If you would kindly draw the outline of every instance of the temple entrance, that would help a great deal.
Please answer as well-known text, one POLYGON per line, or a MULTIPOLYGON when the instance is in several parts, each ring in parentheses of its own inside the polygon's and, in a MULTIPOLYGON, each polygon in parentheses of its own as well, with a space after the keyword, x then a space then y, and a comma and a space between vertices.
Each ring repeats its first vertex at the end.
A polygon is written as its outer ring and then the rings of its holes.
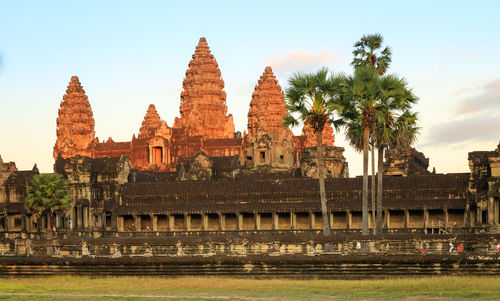
POLYGON ((161 165, 163 162, 163 148, 161 147, 152 147, 151 152, 151 160, 150 160, 152 164, 161 165))

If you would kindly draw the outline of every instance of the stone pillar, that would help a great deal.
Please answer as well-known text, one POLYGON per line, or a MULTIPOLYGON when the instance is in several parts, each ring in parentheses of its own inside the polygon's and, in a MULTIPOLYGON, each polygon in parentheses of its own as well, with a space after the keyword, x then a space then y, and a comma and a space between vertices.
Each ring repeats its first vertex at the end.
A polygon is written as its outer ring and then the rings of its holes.
POLYGON ((255 229, 257 230, 261 230, 261 217, 260 213, 255 212, 254 216, 255 218, 255 229))
POLYGON ((167 215, 168 223, 168 230, 170 231, 174 231, 174 229, 175 217, 173 215, 169 214, 167 215))
POLYGON ((346 227, 347 229, 351 229, 352 227, 352 212, 351 214, 350 210, 346 210, 346 227))
POLYGON ((499 212, 498 205, 498 200, 494 200, 496 199, 492 196, 490 197, 489 198, 487 203, 488 209, 487 207, 488 220, 488 224, 490 225, 494 225, 498 224, 498 210, 499 212))
POLYGON ((83 229, 83 215, 82 206, 78 206, 77 209, 77 214, 78 228, 79 230, 83 229))
POLYGON ((294 230, 298 229, 297 228, 297 217, 296 213, 292 212, 290 214, 291 225, 291 229, 294 230))
POLYGON ((315 215, 314 213, 310 211, 309 214, 309 225, 310 223, 309 227, 310 229, 314 229, 315 221, 315 215))
POLYGON ((106 212, 102 212, 101 217, 101 228, 103 231, 107 229, 105 228, 110 226, 111 225, 107 225, 106 212))
POLYGON ((82 207, 83 215, 83 227, 84 229, 88 229, 89 227, 89 214, 87 205, 82 207))
POLYGON ((272 228, 273 230, 277 230, 279 229, 279 225, 278 216, 276 212, 273 212, 272 215, 272 228))
POLYGON ((185 230, 190 231, 191 231, 191 214, 184 214, 184 220, 185 230))
POLYGON ((237 226, 237 230, 243 230, 243 216, 240 212, 236 213, 236 220, 237 226))
POLYGON ((447 226, 449 222, 449 220, 448 209, 446 208, 443 209, 444 215, 444 222, 447 226))
POLYGON ((427 234, 427 228, 430 226, 429 221, 429 213, 427 209, 428 208, 424 208, 423 210, 424 226, 424 233, 427 234))
POLYGON ((151 214, 150 215, 150 220, 152 224, 151 229, 151 230, 156 232, 157 230, 158 232, 158 219, 157 215, 151 214))
POLYGON ((404 228, 408 228, 410 224, 410 215, 409 210, 405 209, 404 212, 404 228))
POLYGON ((389 229, 390 227, 390 211, 388 210, 385 211, 386 219, 386 228, 389 229))
POLYGON ((134 222, 134 231, 140 231, 141 227, 140 225, 140 221, 137 215, 134 214, 133 216, 134 222))
POLYGON ((112 214, 111 216, 111 220, 112 224, 111 226, 113 231, 123 231, 124 226, 123 223, 123 219, 122 217, 120 221, 120 218, 117 216, 112 214))
POLYGON ((218 213, 219 217, 219 227, 221 231, 225 231, 226 230, 225 221, 225 215, 221 213, 218 213))
POLYGON ((76 222, 75 217, 75 208, 77 207, 72 207, 70 211, 70 218, 72 222, 71 221, 72 225, 72 226, 70 230, 71 230, 76 227, 74 226, 76 225, 75 222, 76 222))
POLYGON ((495 225, 498 225, 500 222, 500 199, 493 199, 494 203, 494 221, 495 225))
POLYGON ((330 211, 329 213, 329 217, 330 229, 334 228, 333 227, 334 221, 334 216, 333 212, 330 211))
POLYGON ((202 231, 207 231, 209 229, 208 224, 208 215, 207 215, 203 213, 201 214, 202 222, 202 231))

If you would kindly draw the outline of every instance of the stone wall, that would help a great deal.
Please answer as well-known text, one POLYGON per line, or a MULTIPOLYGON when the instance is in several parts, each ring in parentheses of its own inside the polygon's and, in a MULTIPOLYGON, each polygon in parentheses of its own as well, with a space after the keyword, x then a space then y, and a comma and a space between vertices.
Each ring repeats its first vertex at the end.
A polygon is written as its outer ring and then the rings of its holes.
POLYGON ((124 239, 84 239, 41 240, 35 241, 23 239, 13 240, 3 240, 0 244, 0 275, 72 274, 109 275, 129 274, 140 275, 240 275, 268 276, 291 275, 336 277, 338 276, 365 277, 369 272, 372 276, 381 275, 477 274, 500 275, 500 254, 495 247, 500 241, 500 235, 462 235, 437 237, 422 235, 400 235, 385 237, 353 235, 341 237, 297 236, 244 237, 216 236, 204 238, 191 236, 164 238, 124 239), (461 243, 464 251, 459 253, 456 246, 461 243), (425 241, 428 250, 423 254, 422 247, 425 241), (451 253, 449 248, 450 241, 455 245, 451 253), (362 251, 357 248, 357 242, 364 246, 362 251), (329 251, 325 251, 327 243, 329 251))

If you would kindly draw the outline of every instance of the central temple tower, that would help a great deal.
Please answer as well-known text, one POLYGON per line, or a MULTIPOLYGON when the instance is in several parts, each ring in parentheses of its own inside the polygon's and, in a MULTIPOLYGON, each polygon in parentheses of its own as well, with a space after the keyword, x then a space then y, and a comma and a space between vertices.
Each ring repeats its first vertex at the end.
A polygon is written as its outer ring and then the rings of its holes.
POLYGON ((224 82, 221 76, 221 72, 215 59, 210 50, 205 38, 201 37, 192 58, 189 64, 183 84, 183 89, 181 96, 180 113, 181 117, 174 120, 174 128, 183 128, 189 136, 200 136, 214 138, 234 138, 234 124, 232 114, 227 115, 226 94, 224 91, 224 82))

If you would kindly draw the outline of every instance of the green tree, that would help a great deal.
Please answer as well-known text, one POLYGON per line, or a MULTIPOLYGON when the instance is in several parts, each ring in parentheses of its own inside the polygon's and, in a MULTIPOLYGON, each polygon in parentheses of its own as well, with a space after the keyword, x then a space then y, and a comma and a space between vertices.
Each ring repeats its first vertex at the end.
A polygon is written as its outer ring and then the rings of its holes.
POLYGON ((54 211, 60 210, 63 211, 72 206, 72 202, 70 196, 67 181, 59 174, 54 173, 50 174, 41 174, 33 177, 30 185, 27 189, 27 196, 25 202, 26 208, 37 211, 41 214, 47 214, 47 228, 50 229, 51 221, 50 223, 50 218, 54 211))
POLYGON ((359 40, 354 44, 355 49, 353 51, 354 58, 352 64, 356 68, 361 67, 367 65, 373 65, 378 75, 382 75, 386 72, 391 62, 391 57, 392 53, 389 47, 385 47, 382 51, 383 35, 376 33, 378 34, 365 35, 359 40))
MULTIPOLYGON (((372 65, 367 65, 356 68, 353 75, 345 77, 344 85, 340 97, 340 101, 345 108, 341 111, 341 115, 349 114, 347 125, 349 133, 349 124, 356 122, 360 123, 363 135, 362 143, 363 149, 363 177, 362 200, 362 233, 366 235, 369 231, 368 228, 368 150, 370 142, 370 137, 378 121, 378 118, 383 118, 383 112, 408 109, 417 99, 413 97, 409 97, 412 93, 407 89, 405 80, 392 75, 379 76, 375 69, 372 65)), ((358 123, 358 131, 360 131, 358 123)))
POLYGON ((313 130, 316 137, 316 152, 322 214, 323 228, 323 234, 330 237, 331 233, 328 216, 324 177, 324 151, 322 139, 322 134, 324 127, 327 122, 332 122, 336 128, 340 124, 340 120, 336 121, 330 118, 339 107, 338 99, 337 95, 343 79, 341 76, 334 76, 330 74, 327 68, 323 68, 315 73, 295 73, 288 81, 289 87, 285 92, 287 103, 288 116, 284 116, 284 127, 300 125, 300 123, 309 124, 313 130), (298 115, 297 119, 294 115, 298 115))

